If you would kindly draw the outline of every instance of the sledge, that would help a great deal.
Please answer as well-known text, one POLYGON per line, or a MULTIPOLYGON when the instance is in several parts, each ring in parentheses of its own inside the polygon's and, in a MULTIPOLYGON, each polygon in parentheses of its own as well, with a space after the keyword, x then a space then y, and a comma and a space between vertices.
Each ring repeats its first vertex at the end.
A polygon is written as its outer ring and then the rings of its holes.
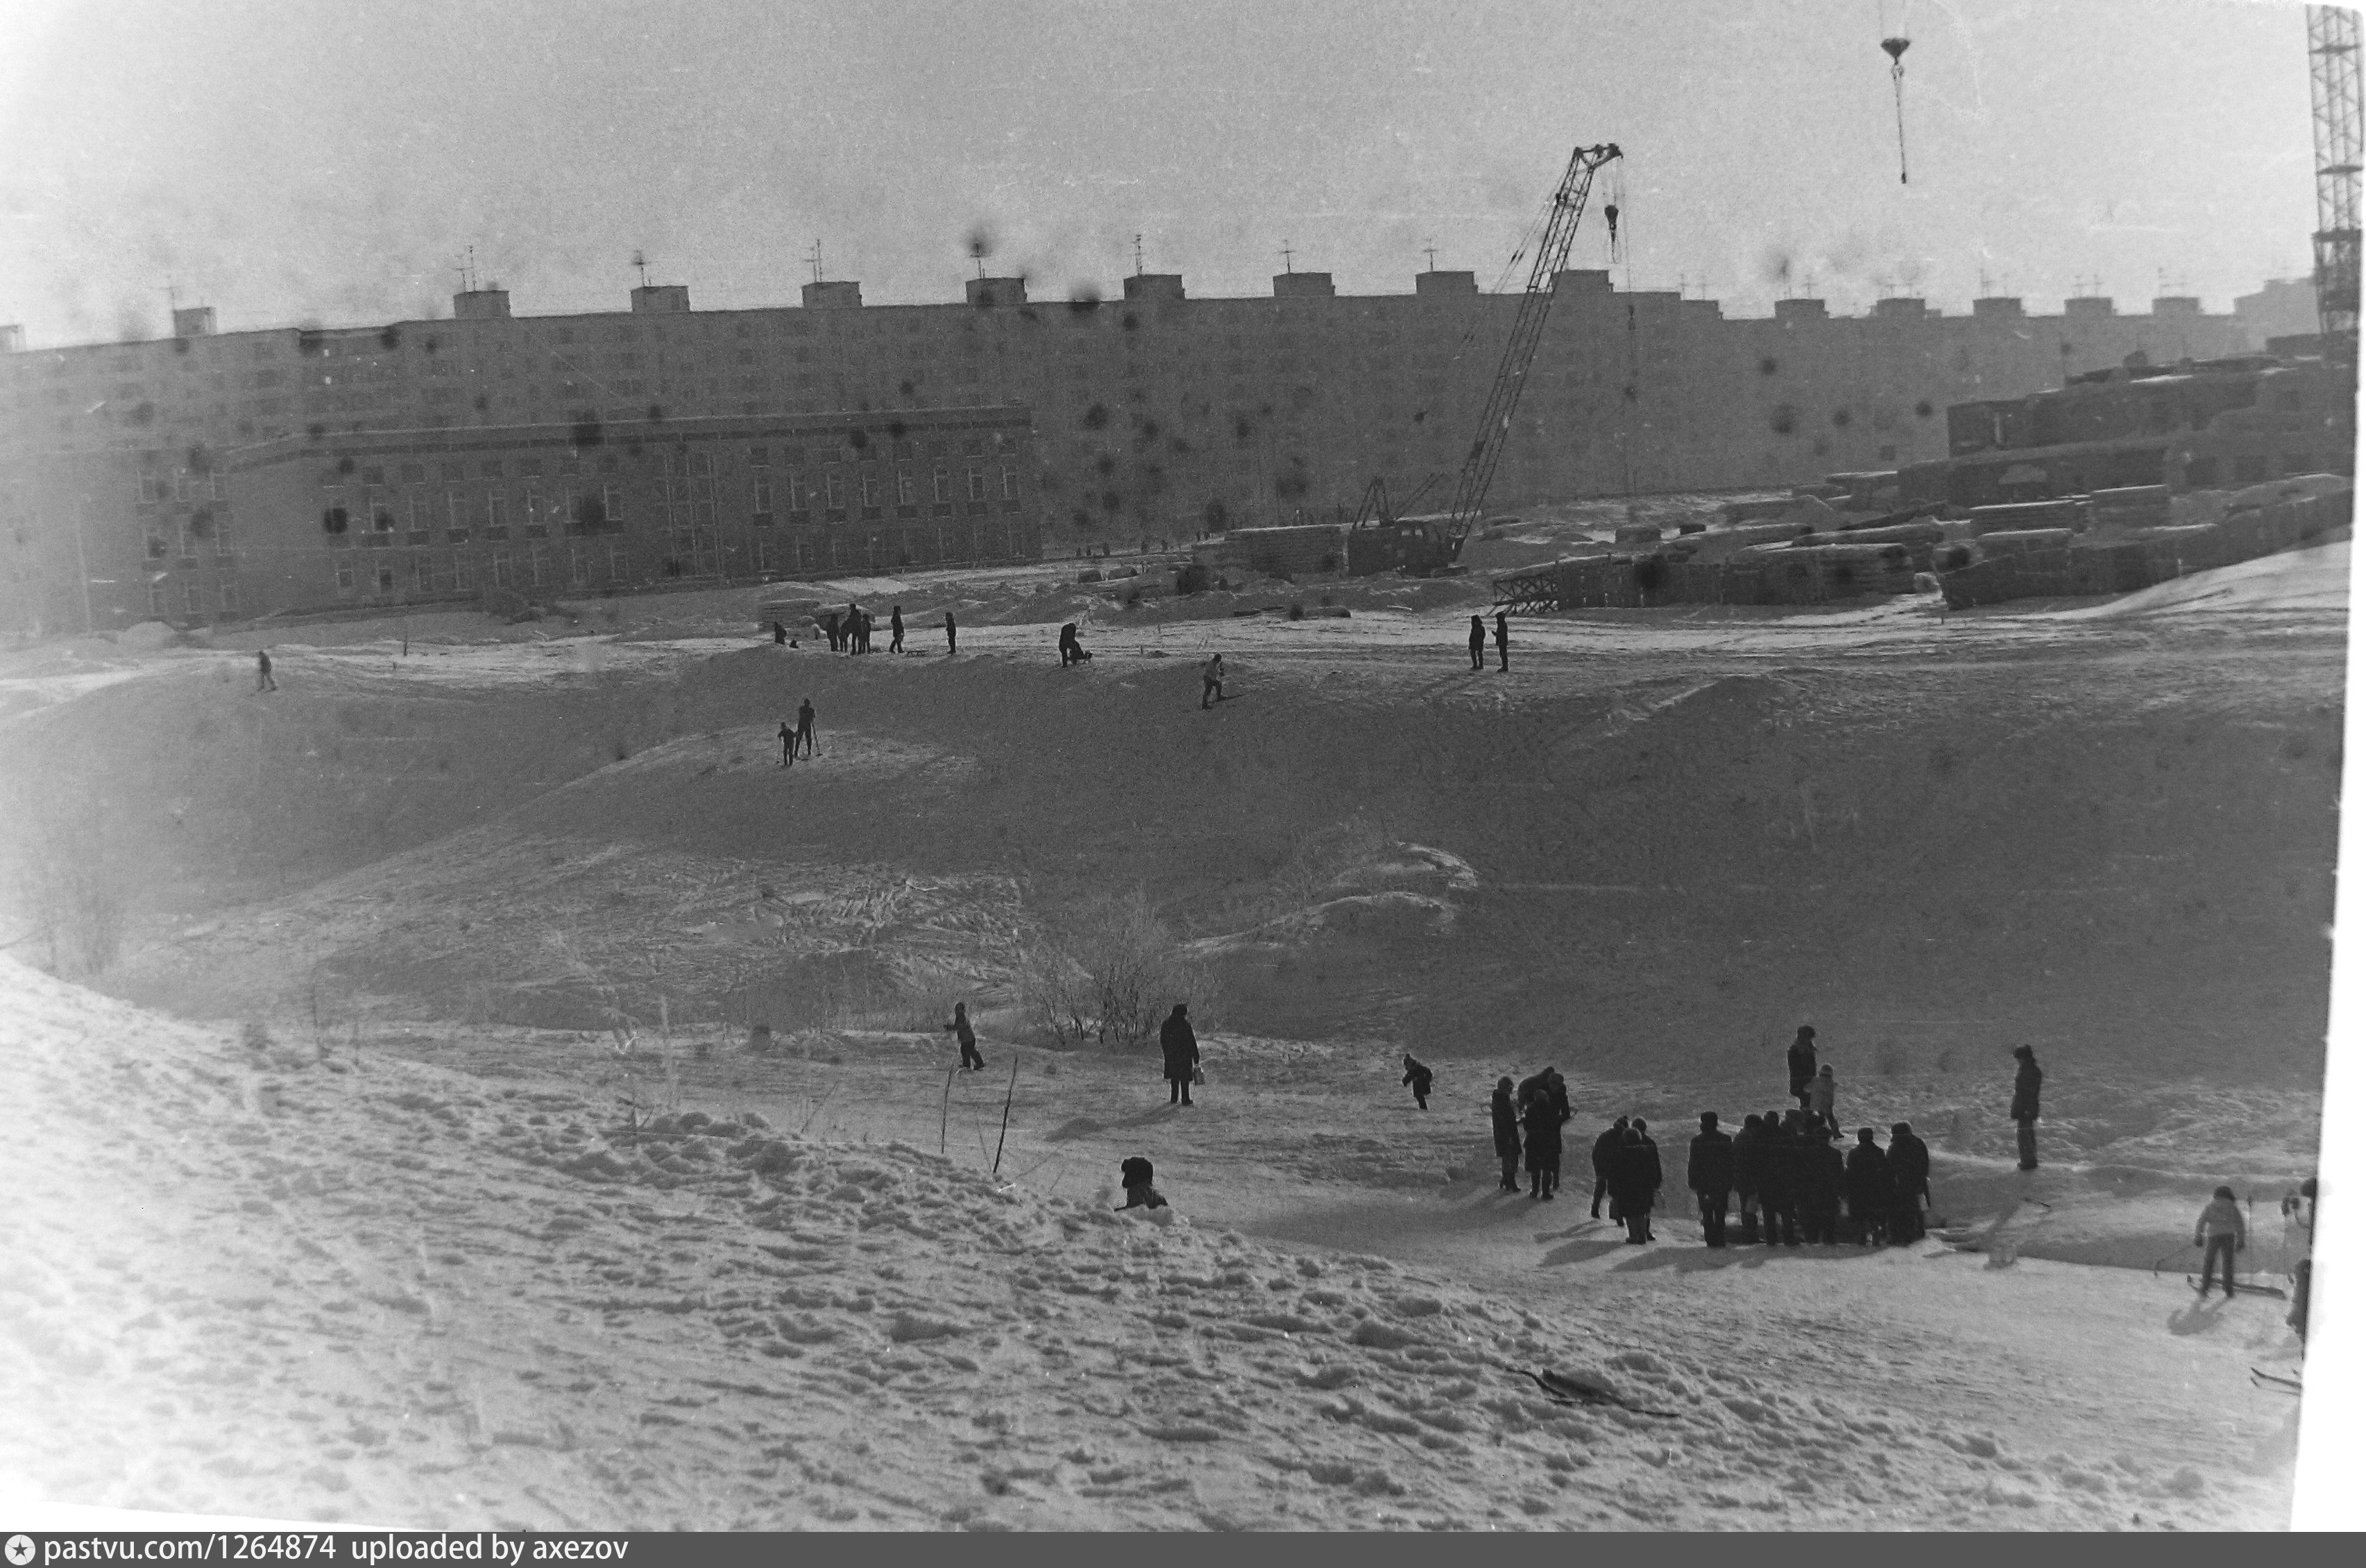
POLYGON ((1560 1404, 1614 1405, 1635 1414, 1667 1418, 1676 1418, 1678 1413, 1642 1406, 1601 1385, 1573 1378, 1549 1369, 1542 1373, 1504 1364, 1500 1370, 1527 1378, 1538 1384, 1549 1399, 1560 1404))
POLYGON ((2254 1367, 2249 1370, 2255 1385, 2300 1395, 2303 1392, 2303 1384, 2298 1377, 2287 1377, 2254 1367))
MULTIPOLYGON (((2236 1290, 2241 1293, 2260 1295, 2278 1300, 2287 1300, 2287 1292, 2281 1288, 2236 1280, 2236 1290)), ((2219 1282, 2214 1280, 2206 1285, 2195 1277, 2188 1274, 2185 1281, 2199 1293, 2205 1293, 2210 1287, 2219 1282)))

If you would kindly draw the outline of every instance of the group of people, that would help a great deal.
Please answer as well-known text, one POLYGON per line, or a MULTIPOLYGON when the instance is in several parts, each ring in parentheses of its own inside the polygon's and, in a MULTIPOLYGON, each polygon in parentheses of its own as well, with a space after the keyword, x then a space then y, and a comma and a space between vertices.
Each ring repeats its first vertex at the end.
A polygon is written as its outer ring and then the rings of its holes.
MULTIPOLYGON (((831 652, 873 653, 873 635, 875 618, 856 602, 851 602, 843 611, 831 611, 816 617, 831 652)), ((890 607, 888 653, 904 653, 905 626, 899 604, 890 607)), ((957 651, 957 623, 952 611, 947 610, 943 622, 949 655, 957 651)), ((776 645, 797 646, 784 624, 776 619, 772 624, 772 640, 776 645)))
MULTIPOLYGON (((1470 618, 1469 647, 1472 671, 1484 670, 1488 633, 1483 617, 1474 614, 1470 618)), ((1508 624, 1506 615, 1499 612, 1494 618, 1493 638, 1499 660, 1499 671, 1508 671, 1508 624)))
MULTIPOLYGON (((1501 1190, 1518 1191, 1517 1177, 1525 1152, 1531 1199, 1549 1201, 1558 1190, 1561 1152, 1561 1126, 1572 1117, 1565 1080, 1550 1065, 1515 1086, 1510 1077, 1500 1077, 1492 1100, 1495 1146, 1502 1164, 1501 1190)), ((1416 1089, 1425 1107, 1430 1078, 1425 1067, 1416 1089)))
POLYGON ((1932 1165, 1927 1145, 1905 1121, 1893 1124, 1886 1149, 1871 1126, 1857 1129, 1855 1145, 1842 1156, 1838 1130, 1802 1108, 1786 1111, 1747 1115, 1739 1133, 1727 1134, 1715 1111, 1705 1111, 1687 1156, 1686 1185, 1697 1201, 1707 1246, 1725 1247, 1729 1208, 1738 1210, 1741 1244, 1836 1245, 1844 1238, 1865 1246, 1907 1245, 1922 1238, 1932 1165))
POLYGON ((797 711, 794 728, 786 720, 780 726, 778 736, 782 748, 781 767, 789 767, 800 752, 809 760, 814 753, 816 711, 809 696, 802 701, 797 711))

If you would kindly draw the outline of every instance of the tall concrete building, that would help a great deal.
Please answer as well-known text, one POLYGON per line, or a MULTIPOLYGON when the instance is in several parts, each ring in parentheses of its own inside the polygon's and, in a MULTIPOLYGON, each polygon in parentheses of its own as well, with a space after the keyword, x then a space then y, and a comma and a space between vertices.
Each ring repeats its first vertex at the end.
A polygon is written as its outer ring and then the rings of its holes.
MULTIPOLYGON (((634 288, 627 311, 521 318, 499 288, 456 294, 450 320, 218 333, 210 308, 178 310, 168 340, 45 348, 0 327, 0 577, 29 570, 39 537, 145 538, 140 485, 163 472, 241 473, 248 447, 286 451, 400 434, 598 426, 613 434, 700 421, 846 414, 876 423, 944 410, 1018 409, 1031 426, 1023 502, 1042 537, 1065 546, 1186 536, 1205 528, 1332 518, 1380 475, 1398 496, 1459 467, 1500 358, 1517 299, 1480 293, 1470 273, 1429 271, 1407 295, 1339 296, 1326 273, 1279 274, 1267 298, 1192 299, 1176 275, 1136 275, 1110 299, 1031 300, 1023 278, 971 278, 961 304, 866 306, 853 280, 806 284, 799 306, 701 312, 681 285, 634 288), (56 516, 37 471, 56 463, 81 476, 77 517, 56 516)), ((1716 301, 1615 289, 1606 272, 1564 272, 1493 491, 1498 505, 1581 495, 1789 485, 1835 470, 1888 468, 1945 455, 1948 404, 2022 395, 2139 355, 2156 364, 2256 348, 2263 334, 2189 298, 2158 299, 2146 315, 2123 315, 2105 299, 2070 299, 2059 314, 2028 314, 2018 299, 1981 299, 1968 315, 1944 315, 1914 299, 1884 299, 1865 316, 1834 317, 1819 299, 1781 300, 1771 317, 1729 319, 1716 301)), ((676 557, 692 575, 743 576, 756 570, 752 538, 741 554, 676 557)), ((756 515, 750 484, 716 498, 731 517, 756 515)))

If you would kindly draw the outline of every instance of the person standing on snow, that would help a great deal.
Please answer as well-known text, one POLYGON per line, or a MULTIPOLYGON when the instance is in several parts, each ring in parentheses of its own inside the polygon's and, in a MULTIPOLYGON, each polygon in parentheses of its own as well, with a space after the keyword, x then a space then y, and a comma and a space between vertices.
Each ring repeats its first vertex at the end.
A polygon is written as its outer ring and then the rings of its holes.
POLYGON ((1817 1072, 1817 1055, 1814 1041, 1816 1032, 1811 1026, 1802 1025, 1787 1053, 1790 1096, 1797 1100, 1803 1111, 1808 1106, 1807 1089, 1817 1072))
POLYGON ((1508 671, 1508 627, 1507 617, 1504 613, 1498 612, 1494 618, 1494 639, 1499 660, 1499 672, 1508 671))
POLYGON ((786 630, 783 624, 776 619, 772 624, 772 638, 775 646, 785 646, 788 640, 786 630))
POLYGON ((256 655, 257 662, 257 693, 276 692, 277 688, 272 671, 272 663, 267 650, 259 649, 256 655))
POLYGON ((1628 1226, 1627 1243, 1639 1246, 1652 1239, 1649 1222, 1656 1193, 1663 1179, 1656 1144, 1648 1138, 1645 1123, 1639 1118, 1628 1127, 1614 1176, 1613 1197, 1617 1212, 1628 1226))
POLYGON ((816 712, 808 696, 802 700, 797 714, 796 741, 808 760, 813 757, 816 735, 815 727, 816 712))
POLYGON ((2034 1058, 2033 1047, 2025 1043, 2014 1048, 2013 1055, 2019 1062, 2009 1115, 2016 1123, 2020 1171, 2037 1169, 2035 1124, 2040 1115, 2039 1105, 2043 1074, 2034 1058))
POLYGON ((1177 1002, 1167 1019, 1161 1024, 1160 1036, 1164 1075, 1170 1087, 1170 1103, 1187 1107, 1192 1106, 1191 1088, 1201 1057, 1185 1002, 1177 1002))
POLYGON ((952 1021, 943 1026, 943 1030, 954 1033, 961 1054, 961 1066, 963 1070, 983 1070, 986 1065, 976 1046, 975 1035, 967 1015, 964 1003, 956 1002, 952 1021))
POLYGON ((1804 1112, 1795 1108, 1780 1120, 1772 1111, 1762 1117, 1761 1203, 1764 1224, 1764 1243, 1769 1246, 1798 1244, 1798 1179, 1803 1157, 1799 1127, 1804 1112))
POLYGON ((2206 1248, 2201 1274, 2201 1293, 2205 1299, 2210 1290, 2214 1267, 2223 1257, 2225 1292, 2230 1301, 2236 1293, 2236 1254, 2245 1248, 2248 1237, 2245 1219, 2231 1187, 2219 1186, 2197 1220, 2194 1235, 2194 1247, 2206 1248))
POLYGON ((891 605, 891 617, 890 621, 891 637, 890 653, 899 654, 904 651, 904 641, 905 628, 899 604, 891 605))
POLYGON ((1419 1109, 1425 1111, 1427 1099, 1434 1078, 1431 1069, 1406 1053, 1403 1058, 1404 1072, 1402 1083, 1412 1088, 1419 1109))
POLYGON ((1848 1152, 1845 1164, 1845 1181, 1850 1219, 1859 1228, 1861 1243, 1870 1246, 1881 1245, 1884 1230, 1894 1203, 1889 1156, 1876 1145, 1875 1129, 1868 1127, 1858 1129, 1856 1146, 1848 1152))
POLYGON ((1482 617, 1474 614, 1470 618, 1469 647, 1470 668, 1473 672, 1483 671, 1487 636, 1482 617))
POLYGON ((948 657, 957 654, 957 627, 954 614, 949 609, 945 614, 943 626, 947 643, 948 657))
POLYGON ((1491 1104, 1494 1146, 1502 1166, 1501 1190, 1517 1191, 1521 1146, 1519 1112, 1513 1097, 1514 1083, 1509 1077, 1499 1077, 1491 1104))
POLYGON ((1893 1125, 1888 1153, 1893 1210, 1887 1235, 1892 1245, 1906 1245, 1920 1240, 1924 1234, 1923 1209, 1930 1193, 1931 1159, 1927 1145, 1913 1133, 1910 1122, 1901 1122, 1893 1125))
POLYGON ((1526 1139, 1527 1166, 1530 1178, 1530 1195, 1533 1200, 1550 1201, 1557 1186, 1561 1151, 1560 1120, 1541 1074, 1525 1089, 1521 1112, 1526 1139))
POLYGON ((1696 1197, 1703 1225, 1705 1246, 1715 1248, 1724 1248, 1728 1201, 1734 1180, 1734 1139, 1718 1129, 1718 1117, 1716 1111, 1702 1111, 1700 1118, 1701 1132, 1691 1140, 1685 1182, 1696 1197))
POLYGON ((1763 1130, 1760 1116, 1753 1113, 1746 1115, 1741 1128, 1733 1135, 1731 1155, 1734 1186, 1741 1225, 1740 1243, 1746 1245, 1759 1241, 1760 1190, 1763 1159, 1763 1130))
POLYGON ((1805 1244, 1836 1246, 1839 1213, 1846 1181, 1845 1162, 1835 1143, 1836 1135, 1820 1123, 1805 1122, 1797 1170, 1797 1202, 1805 1244))
POLYGON ((1594 1179, 1592 1199, 1591 1218, 1602 1218, 1602 1202, 1606 1193, 1610 1188, 1629 1119, 1622 1114, 1593 1142, 1591 1156, 1594 1179))
POLYGON ((1203 683, 1202 706, 1203 711, 1210 707, 1212 702, 1223 700, 1222 684, 1225 673, 1222 654, 1211 655, 1203 667, 1203 683))
POLYGON ((794 757, 796 743, 795 732, 785 719, 779 728, 778 736, 782 748, 781 768, 790 767, 794 757))
POLYGON ((1825 1129, 1837 1134, 1838 1125, 1835 1116, 1836 1083, 1833 1067, 1828 1063, 1821 1066, 1807 1086, 1807 1106, 1810 1118, 1820 1122, 1825 1129))

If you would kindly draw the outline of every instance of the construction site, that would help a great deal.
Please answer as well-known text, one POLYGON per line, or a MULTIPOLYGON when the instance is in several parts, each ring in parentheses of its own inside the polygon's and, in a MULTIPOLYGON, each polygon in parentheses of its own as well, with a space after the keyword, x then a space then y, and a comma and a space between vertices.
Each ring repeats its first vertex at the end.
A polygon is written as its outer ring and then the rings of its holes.
MULTIPOLYGON (((0 1504, 439 1529, 2282 1529, 2295 1517, 2320 1156, 2349 632, 2360 249, 2357 16, 2309 8, 2318 180, 2310 321, 2079 310, 2034 330, 2015 309, 1721 321, 1708 301, 1617 291, 1571 259, 1635 204, 1609 125, 1560 147, 1498 292, 1433 269, 1403 301, 1344 299, 1290 269, 1269 301, 1190 300, 1159 274, 1076 309, 981 275, 962 307, 871 306, 819 268, 800 308, 712 314, 644 278, 630 315, 512 319, 498 288, 464 288, 454 319, 8 355, 0 388, 106 370, 130 385, 0 449, 26 527, 0 673, 0 1077, 21 1118, 0 1159, 13 1286, 0 1294, 0 1504), (1774 1118, 1803 1024, 1836 1077, 1831 1127, 1928 1144, 1918 1226, 1885 1239, 1853 1199, 1839 1241, 1730 1243, 1686 1183, 1701 1113, 1774 1118), (1518 1190, 1490 1099, 1553 1066, 1566 1081, 1568 1184, 1518 1190), (1615 1116, 1648 1122, 1665 1176, 1639 1231, 1585 1154, 1615 1116), (1445 378, 1358 377, 1358 355, 1434 313, 1445 378), (273 412, 145 384, 271 355, 273 412), (2214 1301, 2193 1215, 2226 1187, 2249 1242, 2214 1301), (1236 327, 1294 367, 1235 406, 1209 396, 1236 327), (1628 321, 1712 344, 1628 396, 1628 321), (2014 1046, 2045 1064, 2043 1116, 2018 1109, 2014 1046)), ((1885 28, 1881 127, 1907 179, 1904 28, 1885 28)))

